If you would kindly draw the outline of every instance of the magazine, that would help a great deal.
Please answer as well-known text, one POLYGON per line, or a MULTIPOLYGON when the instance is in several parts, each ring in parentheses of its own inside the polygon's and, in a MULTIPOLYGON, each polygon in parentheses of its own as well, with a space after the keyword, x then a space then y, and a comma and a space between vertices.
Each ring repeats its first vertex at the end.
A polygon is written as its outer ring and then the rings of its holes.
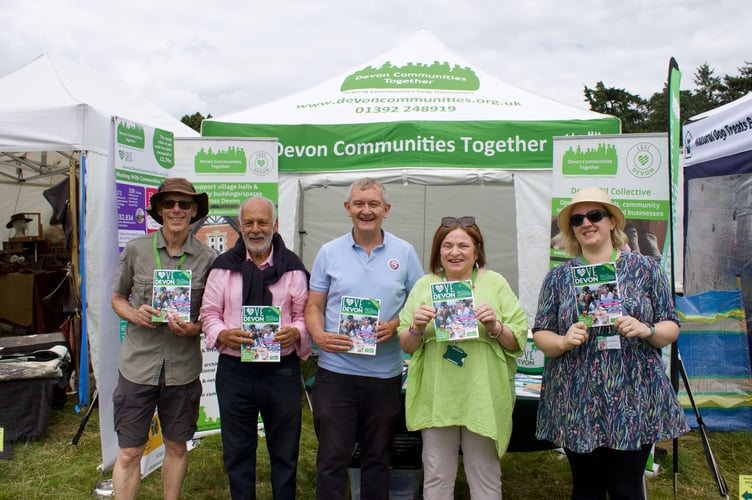
POLYGON ((586 323, 587 327, 600 327, 613 325, 616 319, 622 315, 622 299, 619 292, 615 261, 610 263, 576 266, 572 267, 574 287, 578 306, 578 320, 586 323))
POLYGON ((341 301, 340 314, 338 329, 339 333, 350 336, 353 342, 353 347, 347 352, 364 355, 375 355, 377 348, 377 337, 376 332, 379 322, 380 300, 347 296, 343 296, 341 301))
POLYGON ((273 339, 280 326, 280 306, 242 306, 241 312, 242 316, 241 323, 242 330, 250 333, 249 342, 241 344, 241 362, 279 362, 281 358, 281 344, 273 339))
POLYGON ((517 373, 514 378, 515 392, 517 397, 526 397, 539 398, 542 384, 542 375, 523 374, 517 373))
POLYGON ((479 337, 479 333, 474 308, 474 300, 472 292, 472 283, 469 279, 460 281, 442 282, 431 284, 431 297, 433 305, 436 311, 435 321, 436 342, 465 340, 479 337))
POLYGON ((191 270, 168 270, 158 269, 154 271, 153 285, 152 306, 159 311, 159 315, 152 314, 152 322, 168 322, 168 315, 177 315, 182 321, 190 321, 191 305, 191 270))

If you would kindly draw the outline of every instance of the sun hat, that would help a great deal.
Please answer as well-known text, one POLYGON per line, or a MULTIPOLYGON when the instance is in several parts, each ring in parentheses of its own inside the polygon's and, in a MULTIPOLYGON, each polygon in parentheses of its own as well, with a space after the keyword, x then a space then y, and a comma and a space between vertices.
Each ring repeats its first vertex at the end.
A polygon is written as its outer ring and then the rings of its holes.
POLYGON ((160 185, 157 192, 150 197, 150 205, 146 210, 152 218, 160 224, 163 224, 163 220, 157 209, 158 205, 166 195, 171 193, 187 195, 192 197, 194 202, 198 204, 197 213, 190 221, 191 224, 201 219, 207 215, 209 211, 208 196, 206 193, 197 193, 192 183, 184 178, 167 178, 160 185))
POLYGON ((594 188, 584 188, 578 191, 573 197, 569 205, 562 209, 558 216, 557 220, 561 233, 568 234, 570 230, 570 224, 569 220, 572 211, 577 204, 587 202, 591 202, 603 205, 616 222, 616 227, 623 230, 625 226, 625 216, 621 209, 613 203, 607 193, 600 189, 594 188))
POLYGON ((23 220, 26 224, 27 223, 32 221, 32 219, 26 217, 24 213, 19 213, 12 215, 10 221, 6 224, 6 228, 12 228, 15 221, 23 220))

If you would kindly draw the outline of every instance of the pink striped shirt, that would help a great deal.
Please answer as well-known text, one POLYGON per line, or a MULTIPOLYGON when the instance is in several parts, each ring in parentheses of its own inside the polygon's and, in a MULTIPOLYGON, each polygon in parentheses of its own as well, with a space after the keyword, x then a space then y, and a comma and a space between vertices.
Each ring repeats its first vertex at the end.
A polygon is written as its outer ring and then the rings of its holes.
MULTIPOLYGON (((206 336, 206 344, 209 349, 215 347, 221 353, 239 357, 241 352, 216 342, 220 332, 227 329, 241 328, 242 288, 242 273, 218 268, 210 272, 206 282, 201 309, 202 326, 206 336)), ((305 325, 304 311, 308 296, 308 287, 305 273, 300 270, 286 272, 277 282, 269 286, 272 297, 272 305, 280 306, 280 328, 295 327, 300 331, 300 341, 281 350, 283 356, 295 351, 300 359, 307 359, 312 352, 312 341, 305 325)), ((263 270, 273 265, 273 250, 259 268, 263 270)), ((251 259, 246 252, 246 259, 251 259)))

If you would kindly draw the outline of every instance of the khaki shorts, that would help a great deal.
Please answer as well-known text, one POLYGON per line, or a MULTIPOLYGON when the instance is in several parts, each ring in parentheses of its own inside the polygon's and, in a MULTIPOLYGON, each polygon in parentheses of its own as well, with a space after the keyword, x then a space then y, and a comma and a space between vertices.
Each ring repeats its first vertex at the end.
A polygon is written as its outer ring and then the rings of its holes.
POLYGON ((196 433, 202 387, 199 378, 188 384, 177 386, 165 386, 164 375, 160 375, 160 381, 158 386, 137 384, 129 381, 119 374, 118 384, 113 394, 114 412, 114 423, 120 448, 133 448, 141 446, 147 442, 150 433, 156 435, 159 429, 156 425, 161 425, 162 436, 172 441, 187 442, 196 433), (159 423, 152 423, 155 408, 158 408, 159 423))

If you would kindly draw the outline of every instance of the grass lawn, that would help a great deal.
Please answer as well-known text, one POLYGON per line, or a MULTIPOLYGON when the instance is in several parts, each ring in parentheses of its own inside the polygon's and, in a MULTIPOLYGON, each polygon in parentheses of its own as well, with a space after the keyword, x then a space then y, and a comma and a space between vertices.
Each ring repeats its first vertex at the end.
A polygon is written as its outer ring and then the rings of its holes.
MULTIPOLYGON (((98 412, 94 412, 77 446, 69 445, 77 430, 82 416, 73 412, 73 402, 68 402, 63 410, 53 410, 45 438, 27 443, 15 443, 13 460, 0 460, 0 499, 89 499, 97 482, 111 477, 111 471, 99 472, 97 468, 101 461, 98 412)), ((509 499, 569 499, 571 483, 567 462, 554 451, 507 454, 502 461, 503 497, 509 499)), ((229 490, 222 462, 222 449, 219 435, 205 437, 196 449, 190 452, 189 468, 182 497, 188 499, 206 499, 229 498, 229 490)), ((694 431, 679 440, 678 499, 710 499, 720 497, 705 460, 699 433, 694 431)), ((752 475, 752 433, 730 433, 710 432, 709 437, 711 446, 729 488, 730 498, 739 498, 739 475, 752 475)), ((304 402, 303 427, 298 475, 298 499, 311 499, 315 497, 315 461, 317 441, 313 432, 311 412, 304 402)), ((661 462, 661 470, 658 476, 647 480, 648 496, 652 499, 673 499, 672 442, 658 444, 669 452, 661 462)), ((258 499, 271 498, 268 461, 263 438, 258 453, 258 499)), ((142 481, 141 498, 161 498, 161 475, 156 471, 142 481)), ((459 471, 455 495, 457 499, 469 499, 463 473, 459 471)))

